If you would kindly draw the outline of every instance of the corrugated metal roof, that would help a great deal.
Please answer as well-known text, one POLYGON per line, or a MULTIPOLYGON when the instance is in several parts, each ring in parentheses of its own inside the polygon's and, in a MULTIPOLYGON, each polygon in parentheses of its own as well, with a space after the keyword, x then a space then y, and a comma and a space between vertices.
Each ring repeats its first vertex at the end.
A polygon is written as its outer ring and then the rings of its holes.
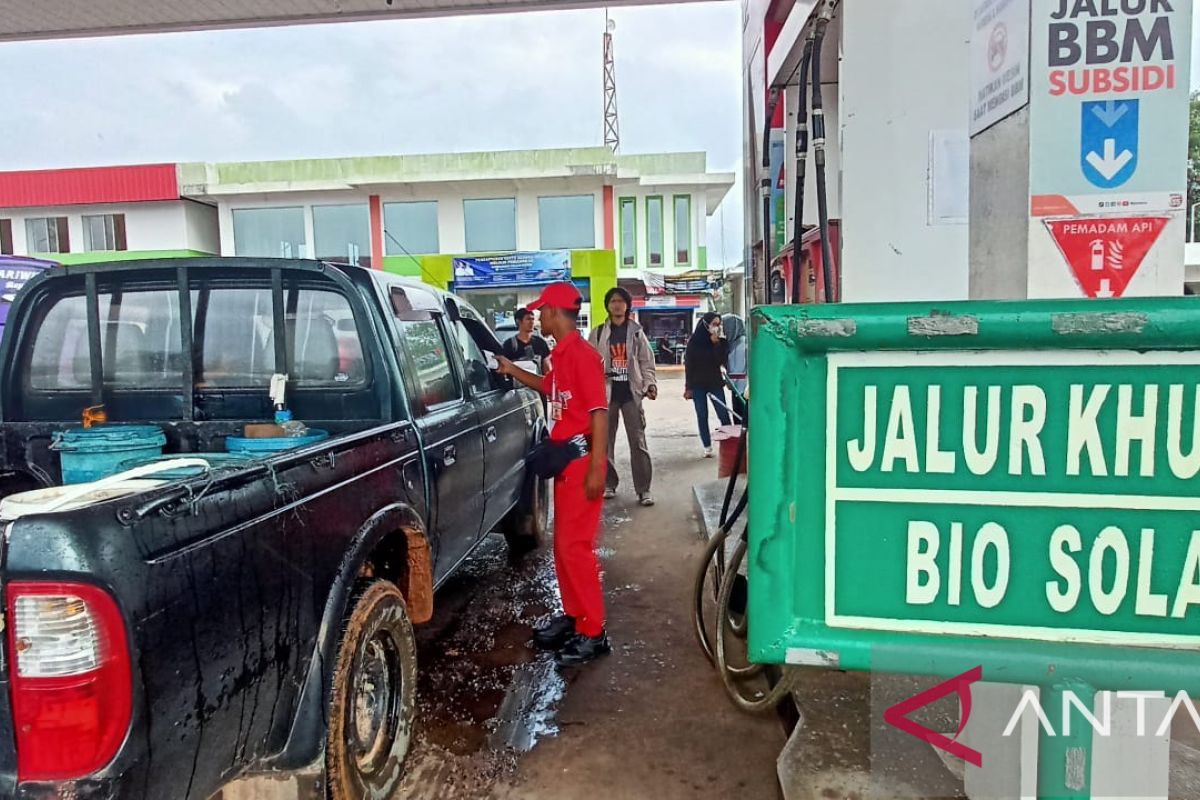
POLYGON ((144 165, 5 172, 0 172, 0 208, 39 207, 169 200, 179 199, 176 165, 172 164, 144 165))
POLYGON ((87 0, 5 0, 0 18, 0 40, 38 39, 227 28, 239 28, 326 22, 442 16, 535 10, 558 10, 668 2, 694 2, 698 0, 533 0, 152 0, 87 0))

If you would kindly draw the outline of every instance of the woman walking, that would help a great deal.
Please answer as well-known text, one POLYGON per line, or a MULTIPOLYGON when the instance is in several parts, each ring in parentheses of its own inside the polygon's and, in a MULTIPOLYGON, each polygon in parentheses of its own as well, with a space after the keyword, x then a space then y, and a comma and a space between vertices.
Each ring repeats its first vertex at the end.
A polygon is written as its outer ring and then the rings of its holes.
POLYGON ((703 316, 687 346, 685 357, 685 398, 693 400, 705 459, 713 457, 708 408, 710 397, 722 425, 731 425, 723 382, 722 369, 726 364, 728 356, 728 343, 723 334, 721 319, 718 314, 710 312, 703 316))

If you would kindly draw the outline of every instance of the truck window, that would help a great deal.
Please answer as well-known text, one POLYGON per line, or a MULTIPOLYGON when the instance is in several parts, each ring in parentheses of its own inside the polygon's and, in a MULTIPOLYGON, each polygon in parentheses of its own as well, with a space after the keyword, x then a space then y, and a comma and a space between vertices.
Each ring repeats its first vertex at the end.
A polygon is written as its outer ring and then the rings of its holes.
MULTIPOLYGON (((178 294, 169 290, 102 293, 98 298, 105 385, 117 388, 173 388, 178 386, 182 370, 178 294)), ((86 304, 84 296, 60 297, 42 319, 34 341, 28 373, 29 386, 36 390, 84 390, 91 386, 86 304)))
POLYGON ((462 392, 450 362, 446 343, 435 319, 422 320, 398 320, 398 327, 408 357, 414 385, 421 406, 426 410, 462 399, 462 392))
MULTIPOLYGON (((98 298, 105 386, 117 389, 177 389, 183 373, 178 294, 174 289, 101 292, 98 298)), ((199 387, 242 388, 266 387, 276 369, 271 294, 268 288, 208 288, 192 291, 193 327, 200 362, 195 378, 199 387)), ((348 300, 338 292, 301 287, 285 289, 286 317, 292 349, 292 380, 303 386, 352 386, 364 384, 368 374, 359 336, 348 300)), ((77 391, 91 388, 86 301, 82 295, 58 297, 39 323, 29 358, 28 385, 35 391, 77 391)))
MULTIPOLYGON (((205 314, 202 329, 197 318, 197 339, 202 339, 202 368, 198 379, 209 387, 266 387, 276 370, 271 291, 265 288, 215 288, 193 298, 194 315, 205 314)), ((285 290, 286 318, 292 350, 291 379, 304 386, 343 386, 361 384, 366 380, 366 368, 361 343, 347 298, 336 292, 305 288, 285 290)))
POLYGON ((471 387, 474 394, 480 394, 492 391, 491 381, 486 359, 482 351, 471 336, 465 325, 460 321, 456 321, 453 325, 453 334, 463 358, 466 382, 471 387))

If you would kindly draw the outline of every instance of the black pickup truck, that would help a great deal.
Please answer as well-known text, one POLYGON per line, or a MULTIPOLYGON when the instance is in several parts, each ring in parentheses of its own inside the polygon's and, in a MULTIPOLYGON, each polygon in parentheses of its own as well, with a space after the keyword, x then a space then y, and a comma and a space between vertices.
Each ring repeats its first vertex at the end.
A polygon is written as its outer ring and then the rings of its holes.
POLYGON ((183 457, 217 453, 249 423, 272 422, 271 376, 288 375, 286 401, 295 418, 331 435, 320 443, 231 463, 224 461, 57 510, 13 515, 4 523, 0 569, 4 634, 0 657, 0 797, 202 800, 239 775, 294 770, 324 763, 329 796, 338 800, 389 798, 399 781, 413 730, 416 657, 412 627, 431 618, 435 591, 488 533, 501 530, 518 550, 534 546, 548 519, 546 485, 526 473, 524 457, 546 426, 540 400, 489 370, 486 352, 500 349, 475 310, 451 294, 377 271, 309 261, 216 258, 55 268, 29 282, 12 306, 0 351, 0 498, 62 483, 55 433, 80 426, 82 410, 102 404, 110 424, 158 425, 166 434, 165 453, 183 457))

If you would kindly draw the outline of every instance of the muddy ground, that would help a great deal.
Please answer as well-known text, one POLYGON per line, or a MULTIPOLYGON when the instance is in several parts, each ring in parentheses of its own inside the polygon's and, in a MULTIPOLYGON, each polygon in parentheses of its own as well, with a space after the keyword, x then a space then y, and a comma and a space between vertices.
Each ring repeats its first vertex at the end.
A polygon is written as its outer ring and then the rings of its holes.
POLYGON ((526 645, 533 626, 557 609, 551 557, 547 549, 517 564, 510 563, 502 540, 489 541, 439 594, 435 619, 420 630, 420 731, 400 798, 570 799, 575 798, 746 798, 752 800, 778 797, 774 763, 785 738, 777 716, 747 717, 728 704, 719 680, 693 641, 689 612, 692 571, 702 549, 693 514, 691 485, 716 476, 716 461, 703 459, 690 402, 682 400, 682 379, 664 375, 661 399, 647 405, 649 442, 655 466, 655 508, 639 508, 630 481, 627 444, 619 437, 617 451, 623 482, 618 498, 607 502, 600 548, 614 653, 596 664, 563 673, 526 645))

